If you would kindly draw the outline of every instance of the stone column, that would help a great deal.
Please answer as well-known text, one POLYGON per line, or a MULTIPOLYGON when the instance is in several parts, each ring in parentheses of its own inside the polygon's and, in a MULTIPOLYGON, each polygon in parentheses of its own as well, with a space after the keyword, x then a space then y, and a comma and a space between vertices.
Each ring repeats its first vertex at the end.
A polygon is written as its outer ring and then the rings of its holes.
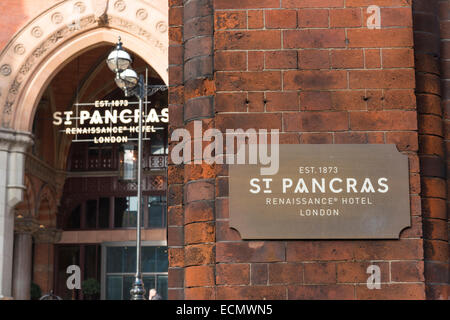
POLYGON ((32 268, 32 234, 39 229, 39 224, 34 219, 26 218, 16 219, 14 228, 15 230, 14 243, 13 278, 13 297, 17 300, 30 300, 30 291, 32 268))
POLYGON ((0 299, 12 297, 12 277, 13 255, 14 229, 14 220, 13 209, 15 205, 21 201, 25 187, 23 183, 25 151, 32 142, 32 134, 25 132, 21 132, 0 128, 0 299))

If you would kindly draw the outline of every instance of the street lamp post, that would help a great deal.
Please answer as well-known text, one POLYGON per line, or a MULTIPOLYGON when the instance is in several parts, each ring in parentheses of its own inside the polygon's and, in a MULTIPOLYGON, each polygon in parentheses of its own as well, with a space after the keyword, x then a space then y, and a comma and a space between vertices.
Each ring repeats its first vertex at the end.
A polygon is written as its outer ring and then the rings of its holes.
POLYGON ((168 88, 163 85, 146 86, 142 75, 138 76, 136 72, 130 68, 132 61, 131 57, 122 47, 120 36, 118 42, 114 49, 109 55, 106 62, 109 68, 116 73, 115 81, 118 87, 124 91, 126 96, 133 94, 139 99, 139 121, 138 144, 137 175, 137 198, 138 203, 137 214, 136 239, 136 273, 132 289, 130 291, 132 300, 144 300, 145 290, 141 272, 141 224, 142 202, 142 139, 142 124, 143 102, 144 97, 153 94, 158 91, 162 91, 168 88))

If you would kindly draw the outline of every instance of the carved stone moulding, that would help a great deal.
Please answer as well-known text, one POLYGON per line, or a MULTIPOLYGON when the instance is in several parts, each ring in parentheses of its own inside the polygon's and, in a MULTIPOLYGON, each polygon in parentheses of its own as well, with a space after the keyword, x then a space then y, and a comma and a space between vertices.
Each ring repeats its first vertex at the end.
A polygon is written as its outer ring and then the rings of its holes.
POLYGON ((23 217, 21 218, 18 216, 16 216, 15 219, 14 227, 14 231, 17 233, 25 233, 32 234, 39 230, 39 224, 35 219, 27 217, 23 217))
POLYGON ((64 19, 63 15, 59 12, 57 12, 52 15, 51 19, 54 24, 60 24, 64 19))
POLYGON ((114 3, 114 7, 117 11, 121 12, 125 10, 126 8, 126 3, 122 0, 118 0, 114 3))
POLYGON ((14 47, 14 50, 15 54, 19 55, 23 55, 26 51, 26 49, 24 45, 20 43, 18 44, 14 47))
POLYGON ((10 65, 9 64, 5 64, 0 67, 0 73, 4 76, 9 76, 11 74, 12 70, 10 65))
POLYGON ((137 9, 136 16, 137 18, 141 20, 145 20, 148 16, 148 12, 144 9, 142 8, 138 10, 137 9))
POLYGON ((62 232, 61 230, 54 228, 40 228, 40 229, 36 231, 33 235, 34 239, 36 243, 56 243, 60 241, 61 240, 62 232))
POLYGON ((168 28, 167 23, 163 21, 159 21, 158 23, 157 21, 156 27, 155 27, 158 32, 163 33, 167 32, 168 28))
POLYGON ((43 34, 43 31, 41 27, 39 26, 35 26, 37 27, 34 27, 31 31, 32 36, 36 38, 40 38, 43 34))
POLYGON ((0 54, 0 77, 8 77, 7 83, 1 88, 0 103, 3 115, 1 121, 1 125, 6 128, 12 128, 14 124, 17 105, 25 86, 31 75, 35 74, 35 69, 47 55, 51 51, 60 44, 70 38, 75 37, 78 33, 82 34, 92 28, 101 27, 108 24, 111 29, 118 29, 132 34, 154 47, 161 54, 167 54, 168 46, 166 38, 161 34, 167 32, 167 16, 159 10, 152 10, 159 7, 160 0, 150 1, 139 0, 134 2, 121 0, 75 0, 73 1, 60 1, 52 5, 48 5, 42 13, 31 20, 4 49, 0 54), (75 24, 69 24, 75 16, 75 24))

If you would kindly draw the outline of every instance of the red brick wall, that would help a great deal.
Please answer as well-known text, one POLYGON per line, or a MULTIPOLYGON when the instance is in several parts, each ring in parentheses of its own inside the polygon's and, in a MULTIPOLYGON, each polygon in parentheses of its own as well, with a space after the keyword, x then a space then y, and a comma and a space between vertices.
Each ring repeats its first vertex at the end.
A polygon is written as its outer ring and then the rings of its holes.
POLYGON ((170 251, 169 290, 171 298, 201 299, 384 299, 425 298, 423 226, 421 213, 418 123, 415 91, 416 83, 414 66, 412 10, 410 1, 358 0, 192 0, 183 2, 174 0, 170 9, 171 47, 169 52, 171 88, 169 99, 172 129, 183 126, 192 129, 192 120, 203 120, 203 129, 214 127, 221 129, 246 128, 280 129, 282 143, 394 143, 410 160, 411 228, 402 231, 400 240, 352 241, 242 241, 238 233, 228 227, 228 172, 226 166, 187 165, 183 168, 171 165, 170 220, 169 239, 170 251), (366 269, 369 264, 379 264, 382 274, 382 290, 368 290, 366 269), (381 6, 382 30, 369 30, 366 25, 368 5, 381 6), (190 12, 197 5, 197 15, 194 19, 190 12), (214 79, 210 71, 212 54, 214 79), (198 37, 192 35, 193 30, 201 33, 198 37), (215 18, 212 32, 211 15, 215 18))

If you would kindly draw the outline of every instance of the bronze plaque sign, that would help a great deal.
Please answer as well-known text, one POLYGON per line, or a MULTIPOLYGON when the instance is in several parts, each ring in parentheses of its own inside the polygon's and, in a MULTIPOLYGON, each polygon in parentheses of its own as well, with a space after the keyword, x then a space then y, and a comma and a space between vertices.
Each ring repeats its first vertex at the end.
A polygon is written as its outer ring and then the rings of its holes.
POLYGON ((408 157, 398 152, 396 145, 280 145, 279 169, 276 175, 260 175, 261 165, 230 165, 229 196, 230 200, 230 226, 238 231, 243 239, 389 239, 398 238, 401 230, 410 225, 410 207, 408 157))

